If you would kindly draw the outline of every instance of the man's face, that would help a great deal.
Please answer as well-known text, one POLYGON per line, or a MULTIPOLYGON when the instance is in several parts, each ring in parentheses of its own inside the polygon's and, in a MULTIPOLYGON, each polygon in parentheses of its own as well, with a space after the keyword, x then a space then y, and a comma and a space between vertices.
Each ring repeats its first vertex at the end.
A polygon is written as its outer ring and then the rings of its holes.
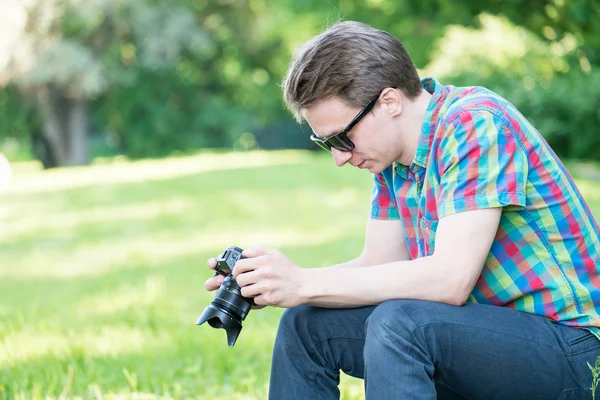
MULTIPOLYGON (((373 173, 379 173, 392 164, 395 159, 396 150, 392 136, 392 121, 388 114, 381 108, 379 99, 373 109, 360 120, 347 134, 348 138, 354 143, 355 147, 352 151, 346 152, 333 148, 332 153, 337 166, 341 166, 348 163, 356 167, 368 170, 373 173)), ((349 107, 338 98, 322 100, 307 108, 304 112, 304 117, 316 136, 325 139, 344 130, 361 109, 349 107)))

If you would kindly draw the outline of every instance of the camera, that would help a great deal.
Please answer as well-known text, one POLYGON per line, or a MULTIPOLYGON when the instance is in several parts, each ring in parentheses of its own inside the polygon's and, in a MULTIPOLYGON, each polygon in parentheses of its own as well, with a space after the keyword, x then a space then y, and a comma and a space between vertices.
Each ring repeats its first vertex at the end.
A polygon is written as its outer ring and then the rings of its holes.
POLYGON ((229 347, 233 347, 237 339, 242 328, 242 322, 246 317, 254 304, 253 299, 241 296, 241 289, 233 277, 232 272, 237 261, 244 258, 242 254, 243 250, 232 245, 217 257, 217 264, 215 276, 219 274, 226 277, 217 292, 210 306, 206 308, 196 323, 196 325, 200 325, 206 322, 213 328, 217 328, 224 329, 227 334, 227 339, 229 347))

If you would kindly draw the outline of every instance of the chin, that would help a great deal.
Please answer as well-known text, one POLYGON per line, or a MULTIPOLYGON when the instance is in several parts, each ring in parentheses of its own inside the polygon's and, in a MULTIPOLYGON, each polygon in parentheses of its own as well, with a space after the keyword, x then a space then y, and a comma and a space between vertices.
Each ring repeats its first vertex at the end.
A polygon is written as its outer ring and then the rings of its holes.
POLYGON ((378 174, 382 172, 390 166, 383 166, 380 164, 376 164, 366 169, 373 174, 378 174))

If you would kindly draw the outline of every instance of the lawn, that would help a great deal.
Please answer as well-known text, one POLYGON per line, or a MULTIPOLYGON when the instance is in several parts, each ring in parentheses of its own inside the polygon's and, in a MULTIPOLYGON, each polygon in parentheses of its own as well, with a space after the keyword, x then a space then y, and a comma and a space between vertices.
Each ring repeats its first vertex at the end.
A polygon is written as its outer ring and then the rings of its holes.
MULTIPOLYGON (((80 398, 85 399, 266 399, 270 361, 270 354, 281 309, 269 308, 250 312, 235 348, 227 347, 224 331, 194 324, 213 296, 202 288, 210 274, 205 261, 231 244, 245 248, 258 244, 279 248, 301 267, 317 267, 345 261, 360 254, 368 212, 372 178, 368 172, 346 167, 337 169, 327 154, 292 151, 246 153, 208 153, 150 161, 104 160, 90 167, 41 171, 30 164, 14 164, 15 175, 11 186, 0 193, 0 399, 80 398)), ((596 167, 572 163, 569 167, 595 214, 600 216, 600 191, 596 167)), ((363 398, 362 381, 345 377, 342 381, 342 399, 353 400, 363 398)))
MULTIPOLYGON (((11 187, 0 193, 0 399, 84 398, 101 399, 266 399, 272 345, 281 311, 275 308, 252 311, 244 322, 244 328, 234 348, 227 347, 224 331, 194 324, 213 296, 202 288, 210 274, 205 261, 231 244, 246 248, 260 243, 281 249, 294 261, 304 267, 324 266, 357 256, 361 251, 372 181, 369 173, 349 168, 338 169, 326 154, 286 151, 241 153, 202 153, 195 156, 141 162, 110 161, 87 167, 42 172, 27 164, 14 164, 15 174, 11 187)), ((345 379, 343 389, 345 399, 362 397, 360 381, 345 379)))

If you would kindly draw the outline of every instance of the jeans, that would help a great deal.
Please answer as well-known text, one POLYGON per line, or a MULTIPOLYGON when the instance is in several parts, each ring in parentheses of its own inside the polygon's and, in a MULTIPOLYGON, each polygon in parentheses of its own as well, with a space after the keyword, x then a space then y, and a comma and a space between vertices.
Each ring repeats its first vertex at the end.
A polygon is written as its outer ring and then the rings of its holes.
POLYGON ((340 370, 349 375, 364 379, 366 400, 417 399, 457 400, 461 399, 552 400, 592 399, 592 374, 587 363, 593 366, 600 353, 600 341, 589 331, 557 324, 545 318, 502 307, 470 303, 460 307, 435 302, 415 300, 390 300, 375 306, 350 309, 331 309, 303 306, 286 310, 281 320, 274 347, 269 396, 270 400, 320 400, 339 399, 340 393, 338 387, 340 370))

